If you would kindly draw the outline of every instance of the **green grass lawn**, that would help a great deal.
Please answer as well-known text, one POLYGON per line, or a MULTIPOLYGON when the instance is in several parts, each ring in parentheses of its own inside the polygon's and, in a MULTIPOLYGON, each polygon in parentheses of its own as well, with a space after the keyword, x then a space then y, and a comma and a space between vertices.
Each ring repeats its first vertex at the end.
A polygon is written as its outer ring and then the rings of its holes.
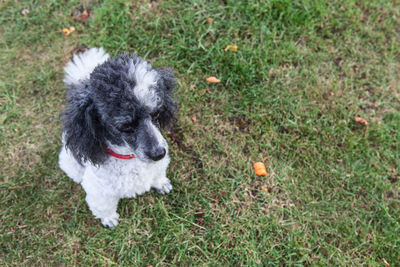
POLYGON ((345 266, 399 266, 400 261, 400 3, 395 0, 330 0, 173 1, 169 0, 147 1, 6 1, 0 4, 0 265, 62 265, 209 266, 286 266, 290 265, 345 266), (168 173, 175 190, 165 196, 152 192, 134 199, 122 200, 118 208, 121 218, 119 226, 112 230, 103 228, 86 206, 84 191, 58 168, 57 159, 61 143, 61 127, 59 114, 64 107, 63 67, 76 49, 83 46, 103 47, 113 56, 125 51, 135 53, 152 62, 155 67, 168 66, 175 69, 180 85, 176 92, 180 110, 177 125, 167 133, 171 156, 168 173), (268 177, 255 176, 252 163, 262 161, 267 165, 268 177), (86 8, 93 11, 86 23, 75 21, 76 13, 86 8), (210 75, 221 79, 221 83, 209 84, 204 79, 210 75), (60 30, 72 26, 77 29, 65 37, 60 30), (223 51, 228 44, 239 46, 237 51, 223 51), (368 120, 368 126, 354 121, 355 116, 368 120), (27 15, 20 12, 25 8, 30 11, 27 15))

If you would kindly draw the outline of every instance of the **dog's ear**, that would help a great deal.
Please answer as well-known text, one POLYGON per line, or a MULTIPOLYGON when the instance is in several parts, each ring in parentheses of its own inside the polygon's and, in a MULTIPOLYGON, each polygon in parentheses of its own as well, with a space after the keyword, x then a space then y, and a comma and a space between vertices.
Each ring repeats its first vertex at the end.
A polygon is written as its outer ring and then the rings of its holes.
POLYGON ((100 164, 107 158, 106 147, 106 142, 103 128, 100 122, 96 107, 90 95, 89 84, 88 82, 84 82, 78 85, 68 85, 69 88, 67 92, 67 109, 62 113, 64 124, 64 129, 63 136, 66 147, 71 151, 78 162, 82 163, 88 161, 94 164, 100 164))
POLYGON ((157 70, 162 79, 164 83, 165 89, 168 91, 172 91, 177 85, 176 79, 174 73, 173 74, 173 69, 169 68, 162 68, 157 70))
POLYGON ((163 82, 164 92, 164 103, 161 109, 159 120, 160 125, 162 128, 166 128, 176 121, 177 106, 177 102, 174 98, 173 92, 175 88, 176 88, 178 84, 171 68, 163 68, 157 70, 163 82))

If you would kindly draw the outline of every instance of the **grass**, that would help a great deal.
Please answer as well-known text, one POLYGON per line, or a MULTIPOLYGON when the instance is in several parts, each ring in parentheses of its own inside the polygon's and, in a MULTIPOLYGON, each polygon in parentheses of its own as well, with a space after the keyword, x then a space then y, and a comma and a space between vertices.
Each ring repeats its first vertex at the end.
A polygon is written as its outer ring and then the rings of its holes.
POLYGON ((72 1, 51 0, 47 1, 2 1, 0 5, 0 170, 1 181, 0 240, 0 265, 146 265, 277 266, 288 265, 385 266, 385 261, 394 267, 400 263, 400 184, 399 179, 400 111, 400 7, 396 1, 383 0, 309 1, 272 0, 266 1, 168 1, 72 1), (120 226, 111 230, 103 228, 86 207, 84 191, 64 175, 57 165, 61 128, 58 115, 64 106, 63 68, 74 50, 83 45, 90 47, 103 46, 112 56, 124 51, 137 53, 157 66, 172 66, 179 77, 180 86, 176 93, 180 110, 178 125, 168 135, 172 160, 168 173, 175 187, 171 194, 162 196, 152 192, 134 199, 121 200, 118 210, 121 216, 120 226), (251 168, 254 161, 265 161, 269 173, 267 177, 257 177, 251 168), (85 23, 74 21, 75 12, 84 8, 93 9, 93 16, 85 23), (220 84, 206 84, 205 78, 212 75, 222 79, 220 84), (75 25, 76 31, 66 37, 58 30, 75 25), (353 121, 356 115, 369 121, 367 127, 353 121), (223 51, 228 44, 238 45, 238 52, 223 51), (25 7, 30 11, 26 16, 20 13, 25 7), (264 192, 260 186, 268 187, 269 193, 264 192))

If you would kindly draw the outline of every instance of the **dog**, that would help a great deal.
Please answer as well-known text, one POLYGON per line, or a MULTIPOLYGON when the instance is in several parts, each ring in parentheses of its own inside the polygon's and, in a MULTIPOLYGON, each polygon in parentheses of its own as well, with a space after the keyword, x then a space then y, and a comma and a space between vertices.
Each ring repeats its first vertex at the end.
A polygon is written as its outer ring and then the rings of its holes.
POLYGON ((133 54, 121 54, 113 59, 101 48, 92 48, 82 53, 76 54, 64 69, 65 73, 64 82, 67 88, 67 107, 61 114, 63 123, 62 146, 59 156, 59 167, 75 182, 81 184, 86 193, 86 202, 95 218, 100 219, 103 226, 112 228, 118 225, 119 215, 116 211, 120 198, 133 198, 154 188, 158 193, 167 194, 172 190, 171 182, 165 174, 170 161, 167 142, 160 132, 176 120, 177 103, 174 99, 173 92, 177 84, 172 69, 156 69, 148 62, 133 54))

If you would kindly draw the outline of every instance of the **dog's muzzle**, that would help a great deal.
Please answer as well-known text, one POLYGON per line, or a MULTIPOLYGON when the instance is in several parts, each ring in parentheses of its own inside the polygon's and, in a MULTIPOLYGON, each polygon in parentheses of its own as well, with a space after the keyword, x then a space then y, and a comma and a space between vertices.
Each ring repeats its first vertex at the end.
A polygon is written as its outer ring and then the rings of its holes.
POLYGON ((162 147, 157 147, 147 152, 145 152, 146 156, 152 160, 155 161, 161 160, 166 154, 166 149, 162 147))

